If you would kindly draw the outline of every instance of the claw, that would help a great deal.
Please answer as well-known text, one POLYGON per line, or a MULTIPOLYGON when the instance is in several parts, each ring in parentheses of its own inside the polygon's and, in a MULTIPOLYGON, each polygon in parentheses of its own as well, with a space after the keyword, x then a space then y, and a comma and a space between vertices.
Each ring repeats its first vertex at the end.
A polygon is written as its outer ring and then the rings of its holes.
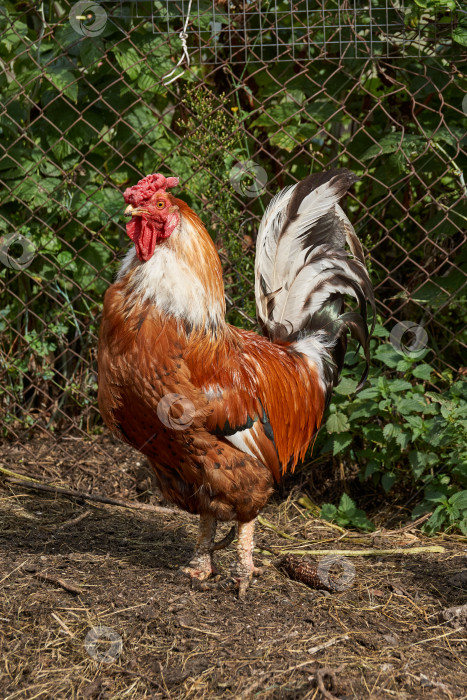
POLYGON ((246 593, 253 578, 261 576, 265 572, 265 568, 253 566, 250 572, 245 575, 238 575, 234 578, 238 587, 238 598, 241 600, 245 598, 246 593))
POLYGON ((196 579, 200 581, 204 581, 211 576, 212 572, 210 571, 195 568, 188 566, 181 568, 181 571, 185 574, 189 575, 191 579, 196 579))
POLYGON ((244 600, 247 591, 249 587, 250 582, 251 578, 243 578, 238 581, 238 599, 240 600, 244 600))
POLYGON ((191 560, 187 566, 181 568, 182 572, 188 575, 193 579, 196 579, 200 581, 204 581, 212 575, 216 575, 217 572, 210 554, 204 554, 202 555, 196 556, 191 560))
POLYGON ((212 555, 214 538, 216 527, 216 522, 213 517, 201 514, 200 519, 198 540, 194 555, 190 562, 186 566, 181 568, 182 572, 190 576, 192 580, 204 581, 212 575, 217 573, 213 561, 212 555))

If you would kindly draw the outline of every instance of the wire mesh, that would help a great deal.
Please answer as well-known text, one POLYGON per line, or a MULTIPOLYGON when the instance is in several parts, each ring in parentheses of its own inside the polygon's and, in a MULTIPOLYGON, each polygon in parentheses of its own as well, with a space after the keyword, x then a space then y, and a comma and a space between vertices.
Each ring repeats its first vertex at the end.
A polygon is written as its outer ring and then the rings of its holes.
POLYGON ((408 55, 439 51, 441 47, 450 45, 450 23, 446 21, 428 21, 417 27, 409 27, 405 20, 406 10, 403 0, 258 0, 244 3, 237 0, 171 0, 149 3, 138 0, 116 3, 108 0, 99 3, 107 8, 112 18, 128 21, 132 18, 151 20, 154 33, 175 38, 189 20, 186 30, 189 51, 194 61, 212 64, 222 60, 233 62, 256 62, 302 60, 338 56, 345 59, 408 55))
POLYGON ((180 176, 183 195, 202 217, 216 241, 224 267, 230 321, 255 328, 252 276, 255 233, 266 203, 278 189, 324 167, 347 166, 362 177, 348 203, 348 212, 365 246, 376 289, 379 314, 388 328, 407 319, 427 328, 433 360, 439 369, 455 371, 465 363, 466 333, 465 304, 467 276, 464 173, 467 162, 463 127, 463 54, 448 41, 434 41, 431 29, 409 50, 400 7, 393 4, 250 3, 240 9, 234 4, 193 2, 187 44, 192 64, 178 68, 180 77, 168 86, 165 80, 183 54, 178 35, 186 18, 187 3, 170 0, 166 3, 101 3, 106 19, 97 33, 95 14, 74 28, 69 17, 81 17, 83 3, 42 3, 12 12, 1 10, 1 52, 3 67, 0 156, 1 198, 0 202, 1 386, 4 436, 12 446, 30 436, 58 436, 57 449, 70 453, 74 438, 82 434, 98 444, 102 430, 96 406, 96 362, 97 332, 102 298, 126 246, 121 191, 147 173, 160 171, 180 176), (231 173, 240 162, 249 178, 239 185, 231 173))

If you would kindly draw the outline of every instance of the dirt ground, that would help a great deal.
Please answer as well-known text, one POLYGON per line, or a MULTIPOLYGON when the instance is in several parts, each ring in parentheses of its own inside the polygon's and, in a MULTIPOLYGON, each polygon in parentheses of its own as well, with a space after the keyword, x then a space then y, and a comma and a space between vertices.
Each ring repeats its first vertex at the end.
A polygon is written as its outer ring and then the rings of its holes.
POLYGON ((54 445, 39 440, 23 449, 5 446, 0 453, 0 641, 0 697, 9 700, 20 698, 252 698, 264 699, 467 698, 467 622, 464 614, 447 621, 446 609, 467 603, 467 542, 459 537, 426 538, 416 529, 381 530, 371 535, 347 532, 316 518, 297 503, 304 483, 294 482, 288 497, 278 494, 271 500, 257 529, 256 562, 266 568, 264 574, 253 582, 244 601, 238 601, 230 576, 236 550, 233 545, 217 554, 220 579, 206 590, 193 586, 178 569, 190 559, 196 533, 196 519, 184 513, 126 508, 29 489, 5 476, 5 469, 52 484, 153 506, 164 505, 141 457, 107 439, 95 447, 79 440, 65 440, 54 445), (320 591, 289 578, 278 565, 285 553, 308 550, 369 550, 441 545, 446 552, 345 557, 340 564, 347 577, 340 590, 320 591))

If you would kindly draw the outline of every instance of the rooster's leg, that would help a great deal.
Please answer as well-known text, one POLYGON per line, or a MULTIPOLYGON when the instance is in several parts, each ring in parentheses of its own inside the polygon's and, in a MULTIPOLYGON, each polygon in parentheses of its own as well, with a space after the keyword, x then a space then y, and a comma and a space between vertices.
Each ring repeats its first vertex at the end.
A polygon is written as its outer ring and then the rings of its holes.
POLYGON ((181 570, 191 577, 202 581, 208 578, 211 574, 215 573, 215 569, 212 557, 216 527, 216 522, 215 518, 209 515, 200 515, 199 531, 196 549, 193 557, 187 566, 181 570))
POLYGON ((251 579, 254 575, 258 575, 262 573, 262 569, 255 567, 253 561, 254 536, 255 520, 245 523, 238 523, 237 558, 237 573, 236 577, 239 585, 239 598, 243 597, 247 590, 251 579))

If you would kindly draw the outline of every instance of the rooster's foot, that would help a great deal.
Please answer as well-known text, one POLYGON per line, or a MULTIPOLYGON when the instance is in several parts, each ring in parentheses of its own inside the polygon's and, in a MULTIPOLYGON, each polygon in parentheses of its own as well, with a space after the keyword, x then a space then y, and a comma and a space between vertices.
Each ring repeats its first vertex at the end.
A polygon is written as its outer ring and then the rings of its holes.
POLYGON ((237 565, 235 577, 238 587, 238 595, 239 599, 244 598, 252 578, 261 574, 263 570, 254 566, 253 559, 253 553, 254 543, 253 538, 255 521, 253 520, 246 523, 238 523, 238 529, 237 552, 237 565))
POLYGON ((204 581, 213 575, 217 575, 217 571, 215 567, 210 554, 209 553, 193 557, 187 566, 182 568, 182 572, 188 575, 193 579, 196 579, 200 581, 204 581))
POLYGON ((253 577, 258 577, 264 573, 264 568, 254 566, 247 572, 241 571, 239 566, 238 568, 234 579, 238 588, 238 597, 241 601, 245 596, 253 577))
POLYGON ((213 516, 202 514, 200 516, 198 540, 194 555, 189 564, 180 570, 189 576, 193 580, 204 581, 217 573, 214 564, 212 555, 216 526, 216 521, 213 516))

